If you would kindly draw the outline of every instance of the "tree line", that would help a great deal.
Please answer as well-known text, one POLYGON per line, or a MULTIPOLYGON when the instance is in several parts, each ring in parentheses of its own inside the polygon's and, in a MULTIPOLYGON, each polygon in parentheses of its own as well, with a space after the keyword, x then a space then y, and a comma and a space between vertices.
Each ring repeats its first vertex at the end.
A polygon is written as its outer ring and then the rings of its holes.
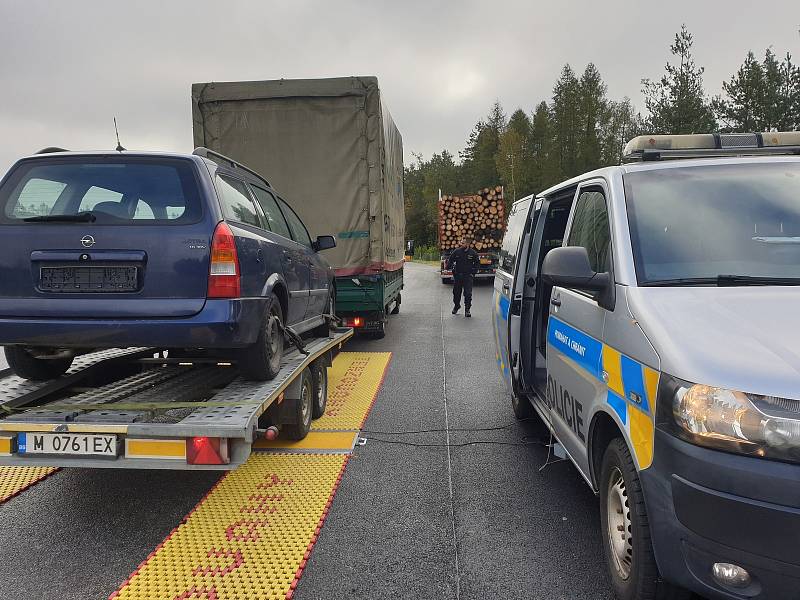
POLYGON ((445 149, 426 160, 420 154, 404 172, 407 237, 420 245, 436 244, 437 202, 439 188, 445 193, 470 193, 482 188, 502 184, 506 190, 506 202, 543 190, 561 181, 593 169, 620 163, 624 146, 629 139, 641 134, 675 134, 721 132, 783 131, 800 129, 800 69, 788 52, 781 59, 769 47, 761 59, 749 51, 741 66, 722 86, 722 94, 712 97, 706 94, 703 81, 704 68, 696 64, 692 53, 693 37, 684 25, 670 47, 671 56, 660 79, 641 79, 645 113, 638 111, 627 97, 620 100, 610 99, 598 68, 590 62, 579 76, 568 63, 562 69, 549 101, 540 101, 530 114, 521 108, 507 116, 499 101, 495 102, 488 115, 473 127, 465 147, 456 157, 445 149))

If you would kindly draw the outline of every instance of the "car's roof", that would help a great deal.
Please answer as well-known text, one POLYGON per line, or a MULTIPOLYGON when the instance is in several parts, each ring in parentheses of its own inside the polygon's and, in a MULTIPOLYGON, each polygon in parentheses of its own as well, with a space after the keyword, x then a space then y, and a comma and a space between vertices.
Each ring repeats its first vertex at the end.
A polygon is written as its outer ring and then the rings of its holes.
POLYGON ((549 188, 536 195, 545 196, 588 180, 599 178, 609 179, 616 174, 625 174, 637 172, 692 167, 704 167, 724 165, 770 163, 791 162, 796 163, 800 162, 800 156, 780 155, 781 156, 767 155, 763 156, 707 158, 675 159, 627 163, 622 165, 601 168, 579 175, 549 188))
POLYGON ((144 157, 148 157, 194 159, 195 157, 190 153, 181 153, 161 151, 133 151, 125 150, 121 151, 113 150, 101 150, 71 151, 66 150, 62 151, 44 152, 21 157, 20 160, 37 159, 45 159, 55 157, 80 157, 117 156, 144 157))

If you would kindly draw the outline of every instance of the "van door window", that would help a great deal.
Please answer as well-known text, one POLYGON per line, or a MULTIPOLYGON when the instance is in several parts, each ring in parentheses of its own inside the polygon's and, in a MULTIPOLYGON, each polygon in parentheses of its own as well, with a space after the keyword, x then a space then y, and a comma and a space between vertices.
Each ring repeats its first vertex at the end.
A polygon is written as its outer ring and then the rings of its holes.
POLYGON ((217 176, 217 188, 219 193, 224 215, 228 219, 261 228, 262 226, 255 207, 244 183, 238 180, 224 176, 217 176))
POLYGON ((608 213, 604 195, 599 189, 591 188, 581 192, 576 203, 574 216, 567 242, 567 246, 581 246, 586 248, 592 269, 597 272, 609 272, 611 268, 611 239, 608 213))
POLYGON ((524 229, 525 221, 529 204, 525 203, 524 210, 519 210, 517 206, 513 206, 510 212, 508 220, 507 228, 500 253, 500 268, 507 273, 513 275, 517 259, 517 254, 521 235, 524 229))

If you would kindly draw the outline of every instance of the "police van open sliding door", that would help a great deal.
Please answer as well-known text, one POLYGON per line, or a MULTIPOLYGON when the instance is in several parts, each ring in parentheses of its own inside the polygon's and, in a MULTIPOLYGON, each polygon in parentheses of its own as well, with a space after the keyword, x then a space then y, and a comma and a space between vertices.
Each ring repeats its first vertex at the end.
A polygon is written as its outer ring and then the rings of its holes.
MULTIPOLYGON (((603 332, 606 310, 588 293, 554 286, 550 299, 546 357, 547 373, 546 399, 556 435, 585 477, 589 480, 588 455, 586 445, 590 411, 593 404, 604 400, 607 388, 603 378, 602 366, 603 332)), ((603 182, 591 182, 580 186, 573 208, 565 245, 586 247, 593 270, 597 272, 612 272, 611 239, 605 189, 603 182)))
POLYGON ((520 245, 526 229, 526 223, 532 198, 531 196, 514 203, 509 213, 507 228, 500 254, 499 262, 494 281, 493 306, 493 326, 497 351, 498 366, 510 394, 516 397, 512 375, 514 364, 518 359, 518 348, 510 348, 509 338, 518 346, 519 318, 519 311, 517 307, 521 300, 521 293, 515 304, 514 275, 520 253, 520 245), (516 334, 509 337, 510 326, 515 326, 516 334), (512 311, 512 303, 515 307, 512 311))

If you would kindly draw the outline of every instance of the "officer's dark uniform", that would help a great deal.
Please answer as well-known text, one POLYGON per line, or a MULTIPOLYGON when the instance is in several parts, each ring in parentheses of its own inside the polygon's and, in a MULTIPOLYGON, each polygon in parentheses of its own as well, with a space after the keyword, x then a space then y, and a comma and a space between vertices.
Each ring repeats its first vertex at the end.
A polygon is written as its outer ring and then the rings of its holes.
POLYGON ((465 311, 465 316, 469 316, 471 307, 472 297, 473 277, 477 270, 479 262, 479 258, 477 253, 474 249, 461 247, 453 251, 450 255, 447 261, 448 269, 452 271, 453 275, 454 285, 453 289, 454 315, 460 307, 461 296, 463 291, 465 311))

